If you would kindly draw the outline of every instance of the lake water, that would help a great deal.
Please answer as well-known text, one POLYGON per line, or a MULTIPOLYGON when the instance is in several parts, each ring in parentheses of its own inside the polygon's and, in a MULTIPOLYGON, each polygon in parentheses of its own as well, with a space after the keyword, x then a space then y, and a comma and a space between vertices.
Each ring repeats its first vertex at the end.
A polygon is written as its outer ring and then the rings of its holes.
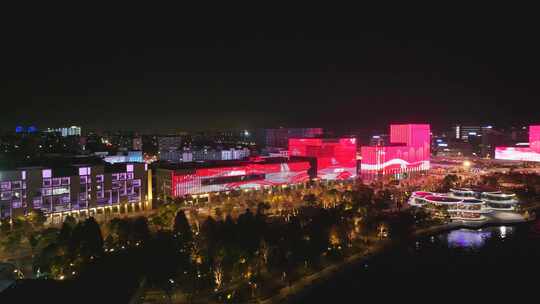
POLYGON ((430 303, 445 301, 474 302, 497 302, 512 303, 522 301, 537 302, 540 289, 540 221, 511 226, 490 227, 479 229, 462 229, 427 237, 423 237, 398 246, 364 263, 351 267, 331 280, 320 285, 294 300, 293 303, 355 303, 380 302, 384 303, 400 301, 430 303))

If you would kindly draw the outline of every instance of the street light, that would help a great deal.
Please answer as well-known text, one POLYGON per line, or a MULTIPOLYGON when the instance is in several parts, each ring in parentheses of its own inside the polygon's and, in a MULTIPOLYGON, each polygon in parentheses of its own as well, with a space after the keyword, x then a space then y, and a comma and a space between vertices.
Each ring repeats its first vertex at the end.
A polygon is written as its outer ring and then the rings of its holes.
POLYGON ((467 160, 466 159, 463 163, 463 166, 465 169, 469 169, 471 166, 471 162, 467 160))

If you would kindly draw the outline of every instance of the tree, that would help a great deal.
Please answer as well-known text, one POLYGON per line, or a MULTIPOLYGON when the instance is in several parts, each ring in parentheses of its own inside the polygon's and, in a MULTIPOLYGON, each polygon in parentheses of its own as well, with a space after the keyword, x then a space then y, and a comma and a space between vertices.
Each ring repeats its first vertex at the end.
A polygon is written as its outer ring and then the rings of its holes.
POLYGON ((29 212, 27 216, 29 222, 33 227, 35 229, 39 229, 43 228, 44 225, 47 220, 47 218, 42 210, 36 209, 34 209, 29 212))
POLYGON ((187 254, 191 252, 191 249, 193 245, 193 233, 191 227, 183 210, 178 211, 174 220, 173 230, 173 234, 179 243, 181 250, 187 254))
POLYGON ((450 189, 455 187, 457 182, 459 181, 459 177, 457 175, 453 174, 449 174, 444 177, 440 187, 438 190, 440 192, 449 192, 450 189))
POLYGON ((150 237, 150 231, 148 226, 148 222, 146 218, 141 216, 142 217, 137 217, 136 219, 131 222, 131 226, 129 240, 131 241, 140 242, 138 241, 147 242, 150 237))
MULTIPOLYGON (((103 252, 103 243, 104 243, 100 227, 93 217, 90 217, 83 222, 76 225, 81 227, 78 232, 80 238, 78 243, 79 247, 79 252, 83 257, 92 259, 95 257, 101 256, 103 252)), ((72 238, 76 237, 75 232, 72 238)))

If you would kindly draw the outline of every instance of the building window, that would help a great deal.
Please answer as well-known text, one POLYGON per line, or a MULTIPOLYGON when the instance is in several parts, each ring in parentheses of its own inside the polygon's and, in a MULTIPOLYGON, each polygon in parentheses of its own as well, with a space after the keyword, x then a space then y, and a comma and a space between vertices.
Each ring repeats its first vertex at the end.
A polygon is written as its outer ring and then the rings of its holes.
POLYGON ((87 176, 80 176, 80 184, 86 184, 87 182, 87 176))
POLYGON ((69 187, 55 187, 53 190, 53 195, 57 195, 68 194, 70 193, 70 191, 69 187))
POLYGON ((52 181, 52 185, 55 186, 60 186, 61 182, 61 179, 59 178, 53 178, 52 181))
POLYGON ((112 174, 111 177, 112 181, 117 181, 119 178, 119 174, 112 174))
POLYGON ((42 204, 42 198, 40 197, 36 197, 35 199, 34 197, 32 204, 34 208, 41 208, 42 204))
POLYGON ((0 185, 0 190, 11 190, 11 182, 7 181, 8 182, 1 182, 0 185))
POLYGON ((46 169, 42 170, 42 177, 45 178, 50 178, 52 177, 52 173, 51 169, 46 169))
POLYGON ((129 172, 133 172, 133 168, 134 168, 133 164, 128 164, 126 167, 126 171, 129 172))
POLYGON ((89 171, 87 167, 82 167, 80 168, 79 169, 79 174, 80 176, 89 175, 89 171))
POLYGON ((42 191, 42 195, 44 196, 48 196, 52 195, 52 189, 50 188, 43 188, 42 191))
POLYGON ((132 180, 134 178, 134 174, 132 173, 127 173, 127 178, 128 180, 132 180))
POLYGON ((120 173, 119 178, 121 180, 125 180, 126 178, 126 174, 124 173, 120 173))
POLYGON ((14 181, 12 182, 11 183, 11 187, 13 190, 17 189, 21 189, 22 187, 22 182, 20 181, 14 181))
POLYGON ((69 177, 65 177, 61 179, 61 185, 69 185, 70 183, 70 179, 69 177))
POLYGON ((44 179, 43 182, 43 187, 50 187, 51 185, 51 179, 44 179))
POLYGON ((103 183, 104 181, 104 176, 102 175, 96 175, 96 182, 99 183, 103 183))
POLYGON ((0 200, 11 200, 13 195, 11 191, 7 191, 5 192, 1 192, 0 196, 0 200))

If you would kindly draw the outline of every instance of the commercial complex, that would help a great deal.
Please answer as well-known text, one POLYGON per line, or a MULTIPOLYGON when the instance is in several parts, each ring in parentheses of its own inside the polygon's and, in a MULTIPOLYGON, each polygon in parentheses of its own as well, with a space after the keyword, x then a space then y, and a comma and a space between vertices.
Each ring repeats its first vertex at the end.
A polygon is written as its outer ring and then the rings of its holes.
POLYGON ((430 125, 426 124, 392 124, 390 127, 390 145, 386 146, 365 146, 361 147, 361 174, 373 174, 377 175, 398 174, 428 170, 430 166, 430 125))
POLYGON ((540 162, 540 125, 529 126, 529 146, 502 147, 496 147, 495 152, 495 159, 502 160, 510 160, 523 161, 540 162))
POLYGON ((142 163, 127 163, 107 164, 92 162, 85 164, 73 164, 65 166, 24 167, 7 170, 0 170, 0 218, 22 215, 34 209, 40 209, 46 214, 69 212, 87 212, 94 208, 101 208, 117 206, 124 204, 141 202, 146 199, 147 189, 147 166, 142 163))
POLYGON ((309 161, 293 160, 288 160, 284 158, 268 158, 255 161, 234 161, 176 164, 163 164, 156 169, 156 184, 155 191, 159 197, 168 198, 182 197, 186 195, 203 194, 214 192, 230 191, 237 189, 255 189, 306 182, 310 177, 309 173, 310 165, 309 161))
POLYGON ((315 159, 315 163, 316 167, 314 169, 317 173, 317 177, 325 180, 346 179, 357 177, 357 164, 356 157, 357 145, 356 138, 348 137, 335 139, 323 138, 293 138, 289 139, 289 157, 305 157, 315 159))

